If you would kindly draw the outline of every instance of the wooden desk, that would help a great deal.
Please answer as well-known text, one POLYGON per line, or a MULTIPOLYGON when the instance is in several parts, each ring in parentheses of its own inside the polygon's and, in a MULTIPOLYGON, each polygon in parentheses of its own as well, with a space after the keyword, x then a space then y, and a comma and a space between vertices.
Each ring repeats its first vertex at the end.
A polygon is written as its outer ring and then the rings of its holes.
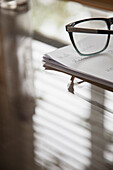
POLYGON ((87 6, 88 6, 101 9, 106 10, 113 11, 113 1, 111 0, 71 0, 82 4, 83 4, 87 6))

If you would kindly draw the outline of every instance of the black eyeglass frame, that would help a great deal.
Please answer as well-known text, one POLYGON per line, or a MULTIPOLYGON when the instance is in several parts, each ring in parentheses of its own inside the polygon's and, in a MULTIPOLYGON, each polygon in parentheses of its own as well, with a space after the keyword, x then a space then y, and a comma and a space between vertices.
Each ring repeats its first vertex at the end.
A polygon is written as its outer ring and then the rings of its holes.
POLYGON ((81 20, 74 22, 71 23, 66 25, 66 30, 69 34, 70 39, 73 45, 76 50, 80 55, 85 56, 95 55, 99 53, 104 51, 108 46, 110 39, 110 35, 113 34, 113 30, 110 30, 110 28, 113 23, 113 17, 111 18, 90 18, 81 20), (101 50, 97 52, 89 54, 84 54, 79 51, 74 41, 73 34, 73 32, 85 33, 100 34, 108 34, 107 42, 106 43, 105 47, 101 50), (108 28, 108 30, 93 29, 87 28, 81 28, 73 27, 76 25, 83 22, 88 21, 93 21, 91 20, 98 21, 104 21, 106 24, 108 28))

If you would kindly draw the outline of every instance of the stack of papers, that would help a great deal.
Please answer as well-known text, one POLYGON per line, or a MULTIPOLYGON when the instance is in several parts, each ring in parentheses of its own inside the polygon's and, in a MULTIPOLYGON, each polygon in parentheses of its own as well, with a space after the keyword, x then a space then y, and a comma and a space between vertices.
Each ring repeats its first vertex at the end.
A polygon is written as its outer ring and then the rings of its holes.
POLYGON ((50 69, 63 72, 91 83, 108 90, 113 91, 113 53, 112 46, 111 46, 104 52, 97 55, 91 56, 83 56, 79 55, 71 45, 70 45, 63 47, 56 50, 52 52, 48 53, 43 56, 43 60, 45 69, 50 69))

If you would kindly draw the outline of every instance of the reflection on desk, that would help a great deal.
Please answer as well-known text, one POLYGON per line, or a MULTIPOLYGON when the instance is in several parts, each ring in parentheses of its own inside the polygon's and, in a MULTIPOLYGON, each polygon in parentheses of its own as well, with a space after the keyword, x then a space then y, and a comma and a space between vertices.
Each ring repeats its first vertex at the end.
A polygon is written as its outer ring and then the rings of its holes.
POLYGON ((34 142, 35 162, 46 170, 106 170, 113 169, 113 137, 112 139, 113 131, 113 96, 112 92, 103 89, 85 82, 74 86, 75 90, 75 94, 74 95, 68 92, 67 85, 70 81, 70 76, 63 73, 58 72, 54 71, 45 71, 41 66, 39 70, 39 68, 36 64, 40 65, 44 51, 43 49, 48 47, 48 52, 54 50, 43 44, 33 41, 33 58, 35 69, 34 76, 35 74, 35 79, 36 101, 37 105, 35 115, 33 116, 34 130, 34 142), (42 53, 41 50, 38 54, 38 47, 40 48, 42 46, 42 53))

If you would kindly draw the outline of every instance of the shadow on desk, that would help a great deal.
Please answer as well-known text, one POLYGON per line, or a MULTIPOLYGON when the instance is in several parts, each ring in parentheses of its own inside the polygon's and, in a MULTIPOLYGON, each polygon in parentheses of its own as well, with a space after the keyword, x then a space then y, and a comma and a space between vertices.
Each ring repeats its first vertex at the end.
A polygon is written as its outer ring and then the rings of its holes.
MULTIPOLYGON (((113 116, 113 108, 112 104, 113 100, 113 96, 112 92, 103 89, 86 82, 77 83, 79 79, 72 80, 74 90, 74 94, 68 92, 68 86, 67 86, 70 81, 71 76, 57 71, 51 70, 43 70, 42 68, 38 68, 35 63, 42 64, 42 57, 39 52, 38 56, 38 44, 39 43, 35 42, 33 48, 33 58, 35 66, 35 70, 34 74, 35 76, 36 102, 37 106, 33 117, 34 137, 34 157, 37 164, 41 166, 45 170, 57 170, 55 169, 64 170, 97 170, 108 170, 113 168, 113 149, 112 151, 113 143, 112 137, 113 131, 113 116)), ((42 49, 45 47, 42 45, 42 49)))

